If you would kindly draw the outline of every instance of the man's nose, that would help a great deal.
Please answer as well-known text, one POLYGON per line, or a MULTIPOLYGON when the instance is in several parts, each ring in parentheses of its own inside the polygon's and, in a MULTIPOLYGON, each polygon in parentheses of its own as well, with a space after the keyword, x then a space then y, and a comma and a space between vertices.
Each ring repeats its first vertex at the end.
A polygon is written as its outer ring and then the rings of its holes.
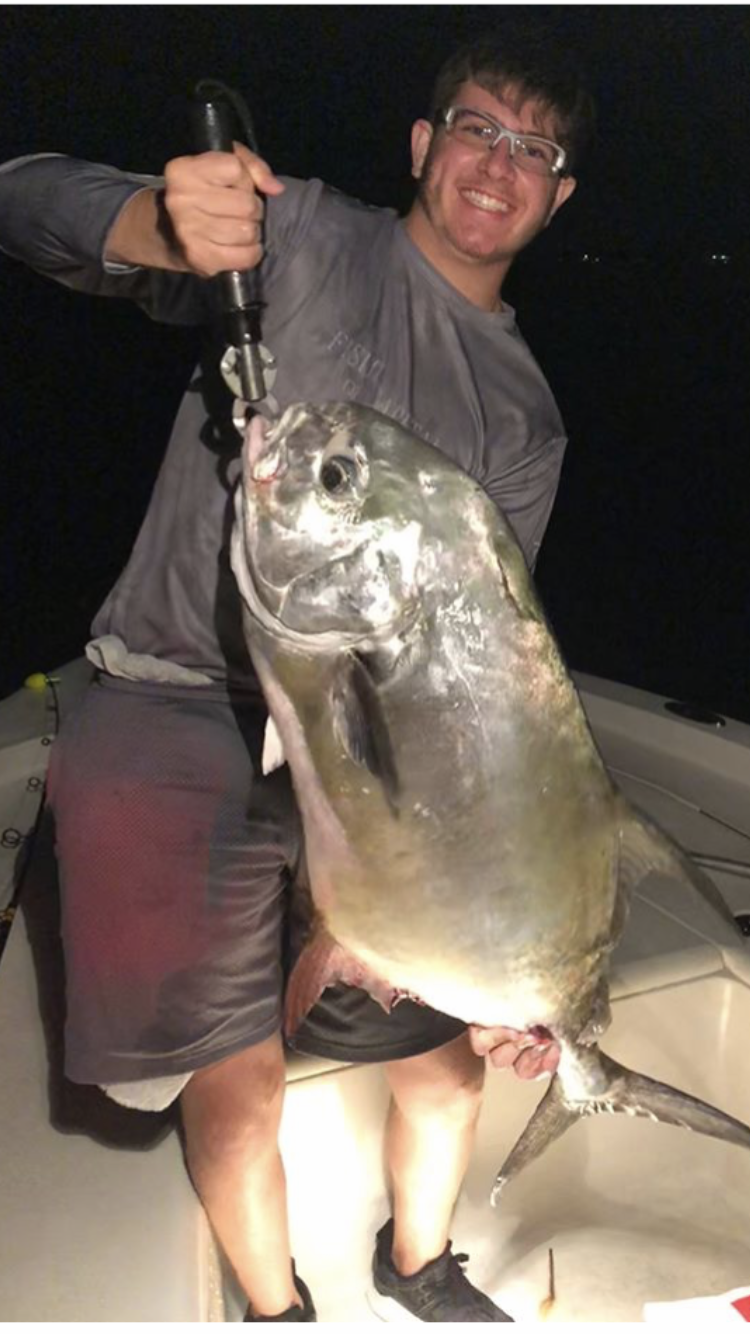
POLYGON ((495 177, 505 176, 516 170, 511 150, 511 141, 503 136, 495 147, 486 151, 483 160, 483 166, 488 175, 495 177))

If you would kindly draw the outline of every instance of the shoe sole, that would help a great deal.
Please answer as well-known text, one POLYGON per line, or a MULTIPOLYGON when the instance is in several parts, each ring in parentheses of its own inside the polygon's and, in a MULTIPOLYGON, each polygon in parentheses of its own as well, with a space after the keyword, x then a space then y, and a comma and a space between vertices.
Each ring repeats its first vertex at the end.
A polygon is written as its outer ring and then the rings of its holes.
POLYGON ((366 1299, 372 1312, 380 1321, 390 1323, 423 1323, 419 1318, 411 1313, 395 1299, 379 1292, 371 1282, 366 1292, 366 1299))

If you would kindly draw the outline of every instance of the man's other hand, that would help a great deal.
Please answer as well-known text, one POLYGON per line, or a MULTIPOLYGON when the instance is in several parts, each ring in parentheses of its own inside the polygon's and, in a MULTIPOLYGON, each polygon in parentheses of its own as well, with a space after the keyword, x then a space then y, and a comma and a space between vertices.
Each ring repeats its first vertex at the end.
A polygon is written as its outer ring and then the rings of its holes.
POLYGON ((560 1048, 551 1035, 543 1031, 521 1031, 506 1027, 495 1027, 487 1028, 476 1025, 469 1025, 469 1035, 472 1048, 477 1055, 488 1058, 492 1066, 499 1069, 512 1068, 517 1076, 523 1079, 537 1079, 553 1073, 557 1068, 560 1057, 560 1048))

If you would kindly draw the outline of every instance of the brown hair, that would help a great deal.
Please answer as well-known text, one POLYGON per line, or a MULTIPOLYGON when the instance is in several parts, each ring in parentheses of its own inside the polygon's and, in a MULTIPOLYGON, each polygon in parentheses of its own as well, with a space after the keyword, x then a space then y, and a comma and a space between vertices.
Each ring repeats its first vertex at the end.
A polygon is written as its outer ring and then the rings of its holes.
POLYGON ((454 53, 441 68, 434 84, 429 117, 435 123, 441 112, 449 108, 459 88, 466 82, 473 82, 495 96, 501 96, 510 86, 525 96, 535 99, 554 116, 556 137, 568 154, 567 175, 591 146, 595 133, 596 113, 593 98, 584 85, 582 75, 574 58, 559 49, 559 38, 543 37, 538 31, 506 28, 466 44, 454 53))

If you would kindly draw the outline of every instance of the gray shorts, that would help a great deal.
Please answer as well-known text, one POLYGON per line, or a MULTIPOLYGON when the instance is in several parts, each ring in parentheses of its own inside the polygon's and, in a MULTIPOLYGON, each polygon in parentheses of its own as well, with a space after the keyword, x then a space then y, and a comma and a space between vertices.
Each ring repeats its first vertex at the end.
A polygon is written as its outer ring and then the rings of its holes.
MULTIPOLYGON (((286 908, 302 845, 300 823, 286 766, 264 778, 260 764, 266 712, 257 696, 230 697, 221 687, 164 687, 101 676, 65 723, 51 753, 48 790, 56 827, 67 987, 66 1074, 75 1082, 111 1085, 186 1074, 262 1041, 281 1028, 284 968, 291 962, 286 908)), ((330 988, 294 1037, 295 1050, 346 1061, 383 1061, 432 1050, 464 1031, 461 1022, 405 1001, 389 1015, 357 988, 330 988)))

